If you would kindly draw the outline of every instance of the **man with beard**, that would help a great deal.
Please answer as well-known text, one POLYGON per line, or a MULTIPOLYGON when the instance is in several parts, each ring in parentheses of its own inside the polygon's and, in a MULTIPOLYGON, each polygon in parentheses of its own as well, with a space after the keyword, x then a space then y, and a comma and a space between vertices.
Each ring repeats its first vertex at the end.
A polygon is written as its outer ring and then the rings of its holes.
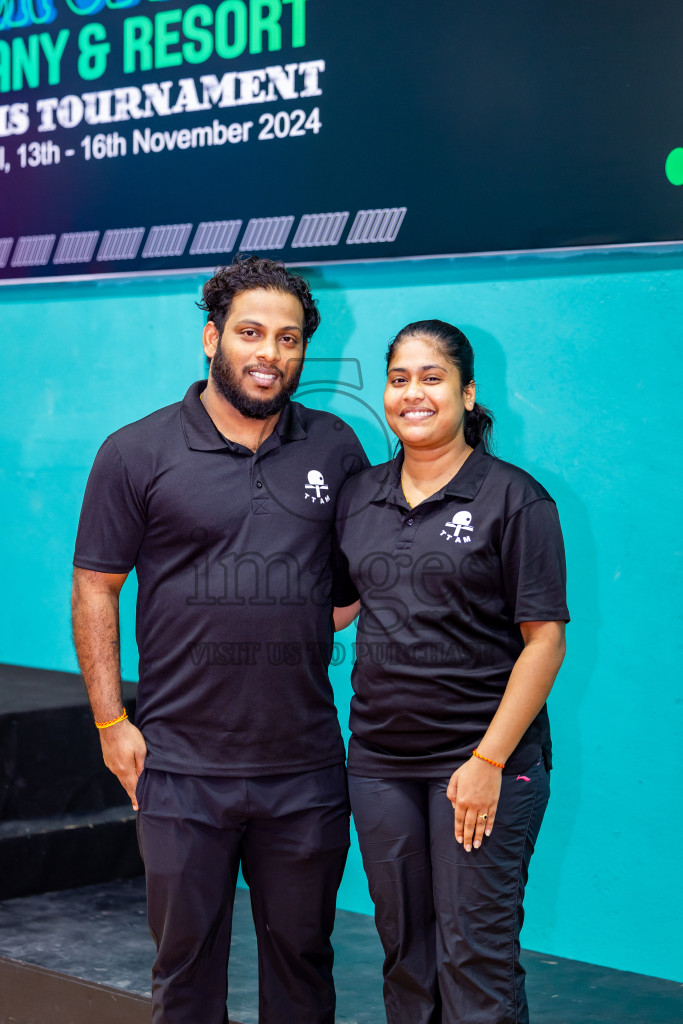
POLYGON ((152 977, 154 1024, 222 1024, 226 1023, 227 967, 234 895, 240 861, 249 886, 259 949, 259 1020, 264 1024, 334 1024, 331 937, 337 892, 348 848, 348 813, 342 741, 327 672, 334 620, 338 627, 353 618, 353 594, 334 576, 331 537, 337 493, 346 479, 368 464, 356 436, 339 418, 290 401, 300 378, 306 346, 320 319, 307 284, 279 263, 250 256, 216 272, 203 288, 204 350, 210 361, 208 380, 193 384, 182 401, 112 433, 98 453, 86 489, 76 545, 72 604, 75 642, 107 766, 118 776, 138 813, 138 837, 146 869, 149 923, 158 948, 152 977), (135 727, 121 704, 118 622, 119 591, 132 568, 138 575, 137 627, 140 673, 135 727))

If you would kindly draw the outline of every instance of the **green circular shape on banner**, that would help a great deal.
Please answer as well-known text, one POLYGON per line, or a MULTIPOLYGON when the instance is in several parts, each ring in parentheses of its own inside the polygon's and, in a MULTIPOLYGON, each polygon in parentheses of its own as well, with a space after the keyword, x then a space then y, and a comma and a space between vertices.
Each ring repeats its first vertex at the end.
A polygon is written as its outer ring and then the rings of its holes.
POLYGON ((665 172, 668 179, 672 184, 678 186, 683 185, 683 147, 677 147, 670 152, 666 160, 665 167, 665 172))

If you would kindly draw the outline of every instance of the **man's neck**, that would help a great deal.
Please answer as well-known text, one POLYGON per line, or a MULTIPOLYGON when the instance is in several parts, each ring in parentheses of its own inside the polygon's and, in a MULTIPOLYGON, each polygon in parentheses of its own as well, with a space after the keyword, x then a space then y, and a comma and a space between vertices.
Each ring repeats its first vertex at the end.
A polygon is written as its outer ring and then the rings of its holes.
POLYGON ((246 417, 241 413, 217 391, 209 378, 206 389, 200 394, 201 401, 214 424, 221 434, 228 439, 256 451, 260 446, 273 431, 279 419, 281 411, 265 419, 257 419, 246 417))

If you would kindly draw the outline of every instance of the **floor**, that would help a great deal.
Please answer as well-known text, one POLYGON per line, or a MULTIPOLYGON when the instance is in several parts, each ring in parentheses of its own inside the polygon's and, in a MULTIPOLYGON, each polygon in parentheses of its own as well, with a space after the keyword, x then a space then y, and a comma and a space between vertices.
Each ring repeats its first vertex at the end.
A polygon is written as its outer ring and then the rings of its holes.
MULTIPOLYGON (((149 996, 153 944, 146 926, 144 882, 138 878, 0 902, 0 956, 80 979, 85 983, 141 996, 149 996)), ((533 1024, 677 1024, 683 1023, 683 985, 676 983, 527 951, 524 961, 528 971, 528 992, 533 1024)), ((340 910, 334 937, 338 1002, 337 1024, 381 1024, 384 1020, 381 992, 381 950, 371 918, 340 910)), ((238 890, 230 965, 229 1013, 232 1020, 241 1024, 257 1024, 257 976, 255 942, 247 891, 238 890)))

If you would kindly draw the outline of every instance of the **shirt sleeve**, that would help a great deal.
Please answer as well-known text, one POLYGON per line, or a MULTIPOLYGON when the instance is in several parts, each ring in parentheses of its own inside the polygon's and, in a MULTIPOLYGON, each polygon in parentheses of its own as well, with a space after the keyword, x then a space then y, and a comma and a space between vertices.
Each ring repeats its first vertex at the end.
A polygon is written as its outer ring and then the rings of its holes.
POLYGON ((353 431, 349 429, 352 436, 352 441, 341 450, 341 457, 342 465, 345 475, 345 480, 348 480, 364 469, 369 468, 370 462, 359 440, 353 431))
POLYGON ((116 573, 128 572, 134 567, 146 528, 146 517, 144 500, 134 487, 122 456, 114 440, 108 437, 98 452, 88 479, 80 517, 73 562, 74 566, 101 572, 116 573))
POLYGON ((359 599, 359 595, 350 577, 348 561, 340 546, 340 515, 344 515, 348 504, 343 497, 349 479, 370 466, 369 460, 359 440, 354 434, 354 443, 343 456, 343 465, 346 471, 346 482, 341 491, 337 504, 337 515, 332 544, 333 598, 333 607, 346 607, 359 599))
POLYGON ((359 599, 359 595, 352 580, 350 575, 348 561, 340 546, 337 529, 333 533, 332 549, 333 601, 333 607, 346 607, 359 599))
POLYGON ((515 623, 530 621, 570 621, 566 601, 566 570, 563 540, 556 506, 551 499, 537 499, 517 510, 507 521, 502 538, 501 559, 506 596, 513 611, 515 623))

